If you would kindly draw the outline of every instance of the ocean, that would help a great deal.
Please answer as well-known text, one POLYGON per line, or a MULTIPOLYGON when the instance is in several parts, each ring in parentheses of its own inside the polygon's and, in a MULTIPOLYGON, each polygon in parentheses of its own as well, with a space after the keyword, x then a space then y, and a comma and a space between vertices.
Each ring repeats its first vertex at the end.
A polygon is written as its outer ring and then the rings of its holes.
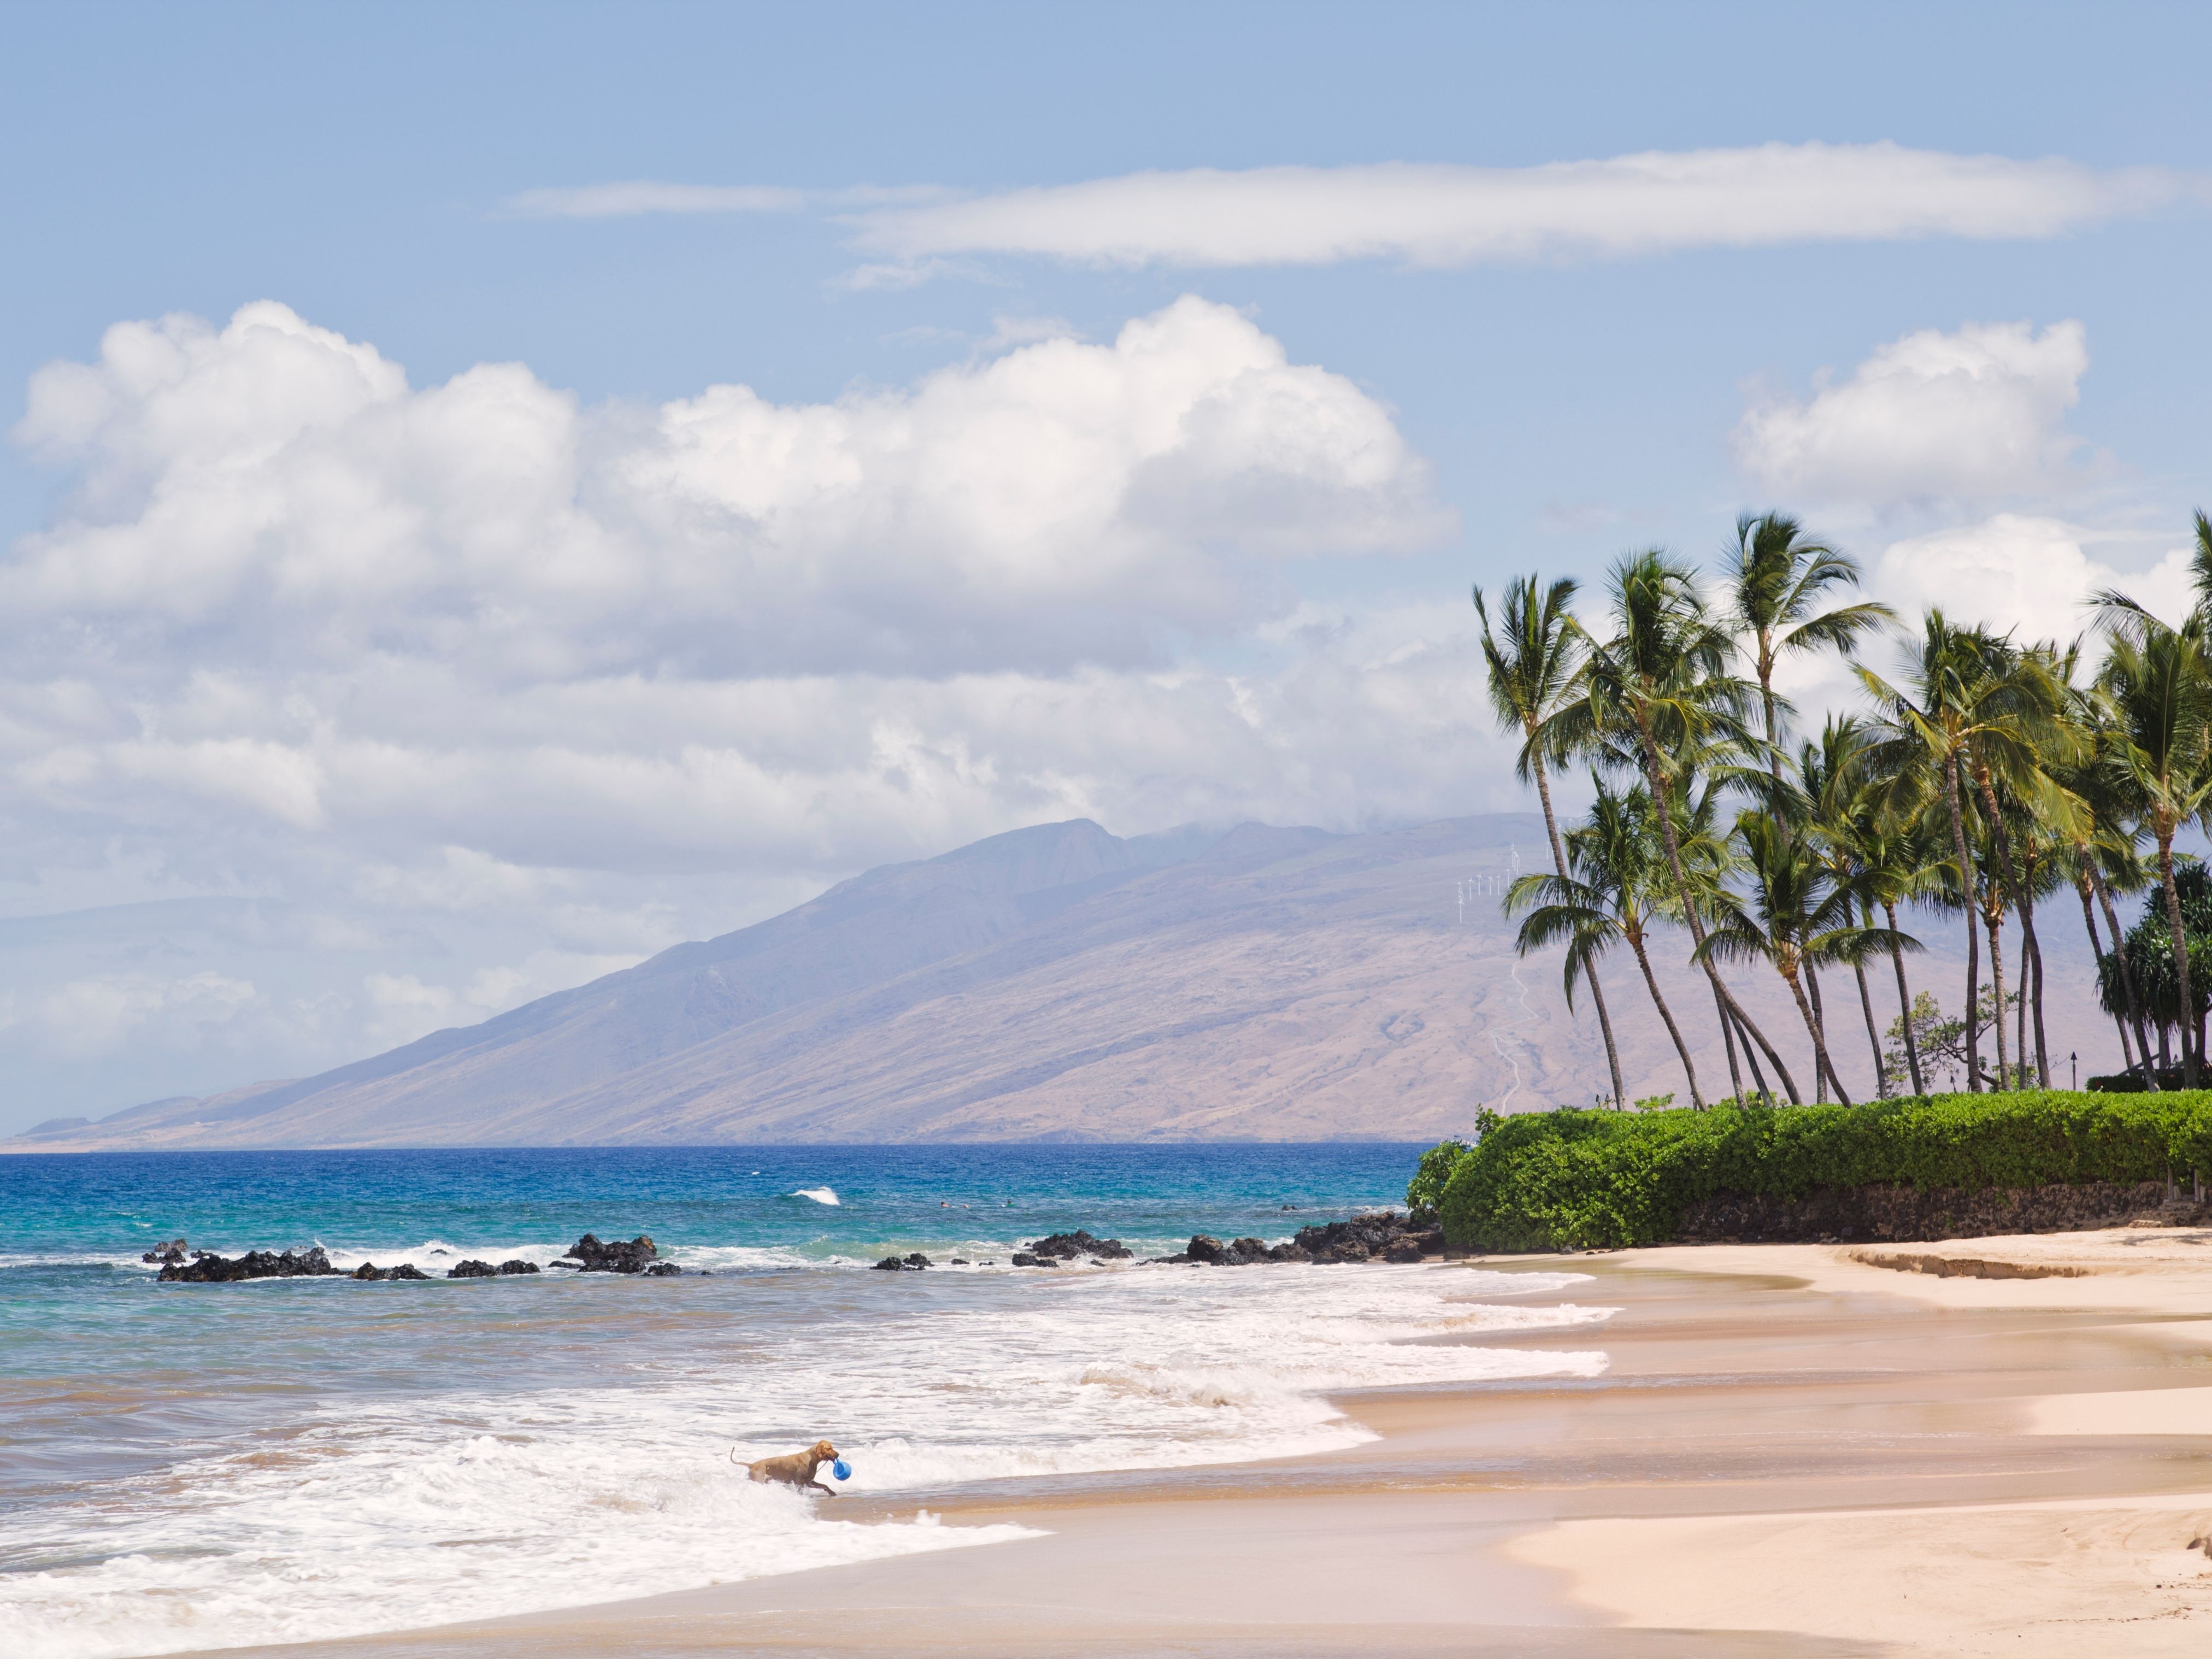
POLYGON ((1330 1391, 1599 1372, 1598 1309, 1573 1302, 1577 1277, 1430 1267, 1194 1268, 1127 1264, 1016 1270, 1006 1258, 1029 1238, 1079 1227, 1158 1256, 1199 1232, 1281 1240, 1306 1223, 1401 1203, 1418 1146, 1358 1146, 815 1147, 125 1154, 0 1157, 0 1644, 9 1659, 89 1659, 337 1637, 617 1599, 884 1556, 1011 1540, 1022 1527, 942 1527, 927 1504, 975 1482, 1233 1462, 1336 1449, 1368 1437, 1323 1398, 1330 1391), (140 1255, 176 1236, 222 1254, 322 1243, 336 1265, 415 1263, 434 1283, 304 1279, 164 1285, 140 1255), (550 1262, 586 1231, 606 1239, 649 1233, 665 1258, 709 1274, 655 1279, 565 1273, 446 1281, 444 1269, 467 1257, 550 1262), (898 1499, 893 1519, 840 1522, 836 1503, 750 1484, 733 1464, 828 1437, 853 1466, 846 1491, 898 1499), (1558 1332, 1544 1348, 1484 1346, 1482 1332, 1558 1332), (918 1250, 939 1264, 923 1273, 875 1273, 869 1263, 918 1250))

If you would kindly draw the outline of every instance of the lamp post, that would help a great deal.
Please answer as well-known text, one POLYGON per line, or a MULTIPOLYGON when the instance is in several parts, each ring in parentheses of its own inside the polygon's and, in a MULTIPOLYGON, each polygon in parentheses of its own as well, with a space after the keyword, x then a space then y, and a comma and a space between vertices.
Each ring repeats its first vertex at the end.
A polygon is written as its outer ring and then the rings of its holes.
POLYGON ((2069 1052, 2069 1066, 2072 1079, 2071 1086, 2077 1092, 2079 1088, 2078 1075, 2078 1052, 2069 1052))

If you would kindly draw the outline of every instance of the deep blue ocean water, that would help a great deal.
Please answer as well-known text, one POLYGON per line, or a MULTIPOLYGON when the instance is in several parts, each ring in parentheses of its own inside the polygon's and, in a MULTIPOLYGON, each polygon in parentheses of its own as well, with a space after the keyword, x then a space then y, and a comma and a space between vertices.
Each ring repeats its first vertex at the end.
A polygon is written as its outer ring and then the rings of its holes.
POLYGON ((0 1645, 9 1659, 81 1659, 331 1636, 628 1595, 1015 1535, 911 1521, 838 1522, 838 1506, 749 1485, 730 1463, 834 1436, 855 1465, 850 1491, 929 1496, 980 1481, 1281 1456, 1363 1438, 1324 1395, 1349 1389, 1591 1370, 1603 1364, 1579 1330, 1601 1316, 1557 1298, 1570 1279, 1423 1267, 1011 1267, 1011 1249, 1043 1233, 1083 1227, 1159 1256, 1198 1232, 1281 1239, 1305 1223, 1401 1203, 1419 1147, 1355 1144, 500 1150, 35 1156, 0 1158, 0 1645), (550 1262, 586 1231, 607 1239, 650 1234, 664 1256, 709 1274, 654 1279, 555 1272, 488 1280, 371 1283, 325 1278, 210 1285, 158 1284, 140 1253, 171 1237, 222 1253, 323 1244, 338 1266, 410 1261, 435 1276, 465 1256, 550 1262), (1481 1330, 1559 1328, 1562 1351, 1480 1346, 1481 1330), (877 1258, 921 1250, 939 1265, 923 1273, 870 1272, 877 1258))

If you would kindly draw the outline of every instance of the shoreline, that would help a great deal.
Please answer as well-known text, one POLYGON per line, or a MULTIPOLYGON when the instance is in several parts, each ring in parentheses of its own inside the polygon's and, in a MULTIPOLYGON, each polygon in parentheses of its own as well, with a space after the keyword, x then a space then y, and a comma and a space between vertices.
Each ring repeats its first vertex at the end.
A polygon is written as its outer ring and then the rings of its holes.
MULTIPOLYGON (((636 1600, 387 1635, 225 1652, 353 1659, 465 1659, 530 1649, 582 1658, 718 1651, 757 1654, 1383 1654, 1425 1642, 1469 1653, 1592 1656, 2196 1652, 2212 1620, 2212 1559, 2187 1545, 2212 1526, 2212 1231, 2135 1229, 1914 1245, 1909 1254, 2078 1272, 2000 1278, 1871 1265, 1842 1245, 1683 1246, 1570 1257, 1474 1258, 1470 1267, 1592 1275, 1570 1298, 1621 1310, 1596 1332, 1613 1364, 1603 1376, 1334 1395, 1377 1439, 1311 1457, 971 1487, 921 1499, 948 1527, 1015 1521, 1049 1536, 810 1571, 636 1600)), ((1559 1331, 1473 1336, 1483 1346, 1557 1347, 1559 1331)), ((912 1515, 912 1498, 860 1500, 849 1519, 912 1515)))

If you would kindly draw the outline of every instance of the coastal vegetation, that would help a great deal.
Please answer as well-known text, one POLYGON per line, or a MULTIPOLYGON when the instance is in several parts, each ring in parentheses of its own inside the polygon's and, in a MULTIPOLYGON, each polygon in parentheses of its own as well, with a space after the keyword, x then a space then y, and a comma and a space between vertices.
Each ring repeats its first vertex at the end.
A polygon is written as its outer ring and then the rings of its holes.
POLYGON ((2212 817, 2212 520, 2195 518, 2195 608, 2172 623, 2117 591, 2096 595, 2075 641, 2025 640, 1931 610, 1912 623, 1855 597, 1858 565, 1785 514, 1742 517, 1716 578, 1657 548, 1624 556, 1609 570, 1601 610, 1585 617, 1571 579, 1514 578, 1496 599, 1475 590, 1491 702, 1543 810, 1553 868, 1516 881, 1504 899, 1522 955, 1562 947, 1565 994, 1595 1005, 1617 1109, 1632 1100, 1600 970, 1624 952, 1669 1036, 1692 1113, 1713 1104, 1852 1105, 1844 1063, 1864 1041, 1877 1101, 1911 1099, 1961 1079, 1966 1094, 2051 1089, 2042 937, 2055 896, 2072 887, 2098 967, 2098 1000, 2118 1036, 2122 1065, 2102 1085, 2157 1094, 2205 1079, 2206 1008, 2212 1000, 2212 886, 2176 840, 2212 817), (1787 661, 1825 655, 1842 660, 1861 707, 1828 714, 1817 734, 1799 735, 1777 673, 1787 661), (1704 981, 1727 1063, 1725 1091, 1698 1073, 1687 1027, 1698 1012, 1668 999, 1656 959, 1671 952, 1704 981), (1908 966, 1923 941, 1906 924, 1963 928, 1966 967, 1954 1020, 1908 966), (1792 1029, 1764 1030, 1736 996, 1723 967, 1774 974, 1796 1016, 1792 1029), (1551 784, 1571 769, 1587 769, 1591 804, 1583 821, 1562 828, 1551 784), (1887 676, 1859 659, 1883 639, 1902 645, 1900 667, 1887 676), (2124 933, 2115 898, 2143 894, 2143 918, 2124 933))
POLYGON ((1553 869, 1516 881, 1504 900, 1522 955, 1562 947, 1566 997, 1601 999, 1601 966, 1626 953, 1670 1038, 1690 1106, 1630 1099, 1610 1019, 1598 1000, 1617 1109, 1480 1115, 1474 1142, 1444 1141, 1424 1157, 1407 1194, 1460 1247, 1504 1249, 1622 1246, 1671 1240, 1717 1200, 1788 1204, 1822 1193, 1992 1194, 2105 1183, 2118 1195, 2212 1171, 2212 1092, 2204 1044, 2212 993, 2212 875, 2176 845, 2189 828, 2212 827, 2212 519, 2195 517, 2193 610, 2176 623, 2115 591, 2094 596, 2078 640, 2025 640, 1931 610, 1912 623, 1854 598, 1856 563, 1783 514, 1742 517, 1716 578, 1658 549, 1614 563, 1598 611, 1584 618, 1573 580, 1516 578, 1496 606, 1477 589, 1492 705, 1544 809, 1553 869), (2054 899, 2073 890, 2123 1063, 2082 1093, 2052 1090, 2042 941, 2054 899), (1784 662, 1820 653, 1842 659, 1861 706, 1829 714, 1816 734, 1799 735, 1776 678, 1784 662), (1671 951, 1709 990, 1729 1077, 1717 1101, 1685 1031, 1698 1011, 1668 1000, 1658 968, 1671 951), (1966 971, 1954 1017, 1908 967, 1923 942, 1906 925, 1962 927, 1966 971), (1763 1030, 1732 991, 1723 966, 1774 974, 1801 1029, 1763 1030), (1560 827, 1549 781, 1571 768, 1588 769, 1590 805, 1582 821, 1560 827), (1863 1038, 1875 1098, 1854 1103, 1840 1061, 1863 1038), (1887 677, 1859 657, 1885 638, 1903 647, 1887 677), (2141 894, 2141 917, 2124 933, 2117 900, 2141 894))
POLYGON ((1409 1205, 1437 1209, 1448 1244, 1492 1250, 1605 1248, 1662 1243, 1681 1237, 1692 1206, 1720 1198, 1801 1199, 1824 1191, 1891 1188, 1961 1194, 2100 1182, 2130 1188, 2154 1182, 2192 1190, 2212 1168, 2212 1091, 2106 1093, 2027 1090, 1835 1105, 1774 1108, 1762 1103, 1627 1113, 1587 1109, 1481 1117, 1474 1145, 1445 1141, 1425 1155, 1407 1194, 1409 1205))

